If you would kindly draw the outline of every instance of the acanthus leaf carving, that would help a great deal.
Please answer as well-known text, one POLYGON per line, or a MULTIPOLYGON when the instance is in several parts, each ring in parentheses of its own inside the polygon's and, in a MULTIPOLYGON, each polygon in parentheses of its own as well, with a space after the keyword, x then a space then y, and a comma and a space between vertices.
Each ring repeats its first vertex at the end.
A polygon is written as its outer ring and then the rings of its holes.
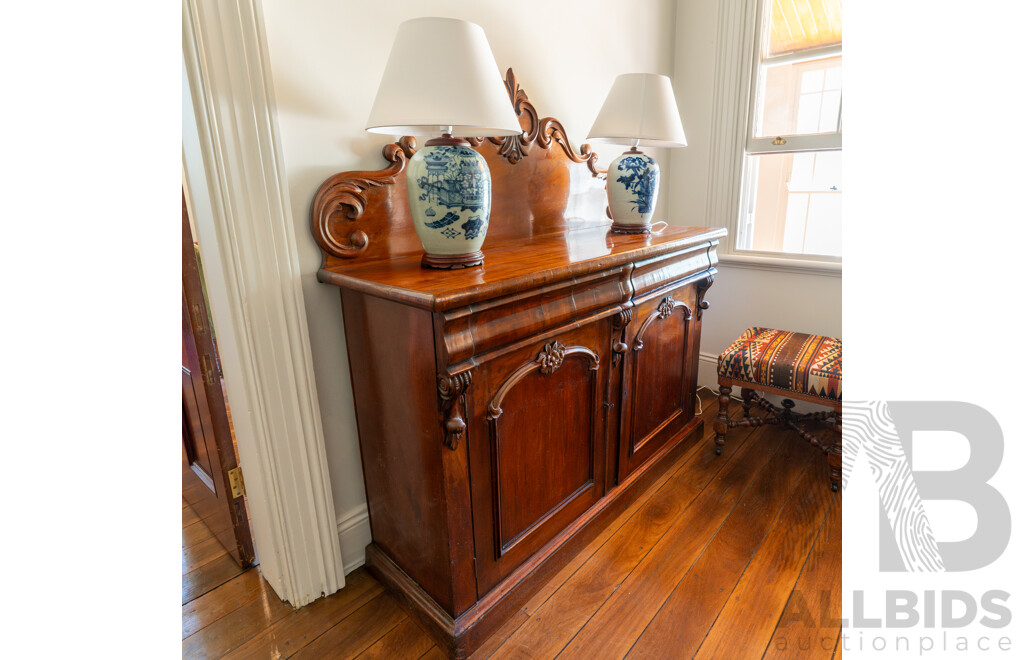
POLYGON ((465 436, 467 425, 464 418, 466 409, 465 396, 472 382, 472 374, 469 370, 456 374, 442 374, 438 376, 438 390, 444 422, 444 445, 454 451, 465 436))
MULTIPOLYGON (((528 119, 529 128, 514 136, 488 138, 488 140, 499 147, 498 153, 513 165, 528 155, 535 142, 543 149, 549 149, 552 142, 556 142, 573 162, 586 164, 594 177, 603 177, 608 171, 597 167, 598 156, 587 143, 582 145, 578 154, 573 150, 563 125, 553 117, 540 118, 539 114, 525 92, 518 83, 513 71, 510 67, 506 72, 504 83, 517 115, 521 117, 525 114, 528 119)), ((471 141, 476 146, 481 144, 483 140, 471 141)))
POLYGON ((337 226, 332 226, 331 219, 337 212, 350 221, 355 221, 361 216, 368 202, 366 194, 369 189, 394 184, 397 175, 401 173, 416 150, 416 138, 405 136, 395 143, 385 145, 382 154, 392 165, 382 170, 342 172, 327 179, 318 190, 313 202, 312 223, 312 233, 319 246, 327 253, 340 258, 356 258, 365 251, 370 241, 369 236, 365 231, 358 229, 343 237, 336 236, 337 226))

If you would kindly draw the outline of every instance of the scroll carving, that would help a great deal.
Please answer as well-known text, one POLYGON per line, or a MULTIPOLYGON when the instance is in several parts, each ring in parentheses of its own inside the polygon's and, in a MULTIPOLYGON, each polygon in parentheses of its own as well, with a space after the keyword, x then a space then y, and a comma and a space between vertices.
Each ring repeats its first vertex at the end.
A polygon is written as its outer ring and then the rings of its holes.
POLYGON ((503 412, 500 406, 508 392, 520 381, 529 374, 538 370, 543 374, 548 375, 552 374, 560 368, 566 358, 575 355, 581 355, 590 362, 590 371, 596 371, 600 365, 600 358, 594 351, 582 346, 564 346, 556 341, 545 345, 535 359, 521 366, 509 376, 499 388, 488 406, 488 420, 496 420, 503 412))
POLYGON ((355 221, 361 216, 367 204, 366 191, 372 188, 395 184, 397 174, 401 173, 416 150, 415 138, 406 136, 401 138, 398 142, 386 145, 383 150, 383 157, 393 164, 383 170, 345 172, 334 175, 324 182, 314 198, 312 214, 312 233, 319 246, 327 253, 340 258, 356 258, 365 251, 370 241, 368 234, 361 230, 352 231, 347 237, 340 239, 331 231, 330 218, 338 211, 349 221, 355 221))
MULTIPOLYGON (((554 141, 573 162, 586 164, 594 177, 604 176, 608 170, 597 168, 597 156, 588 144, 582 145, 579 153, 574 152, 569 142, 564 126, 554 117, 539 118, 539 114, 525 92, 519 85, 513 70, 508 68, 505 78, 505 86, 517 114, 521 118, 524 114, 528 117, 529 128, 519 135, 513 136, 487 138, 491 142, 499 146, 499 154, 504 157, 511 163, 515 164, 527 155, 536 142, 542 149, 548 149, 554 141)), ((482 143, 482 139, 470 140, 476 146, 482 143)))
POLYGON ((697 298, 696 296, 697 310, 696 314, 698 322, 702 319, 703 313, 706 310, 710 307, 710 303, 705 300, 705 295, 707 291, 713 283, 714 279, 714 273, 707 275, 707 278, 697 285, 697 298))
POLYGON ((443 374, 438 376, 438 389, 444 421, 444 429, 445 433, 444 442, 447 447, 452 450, 456 449, 465 436, 467 425, 464 418, 466 408, 465 395, 472 382, 472 375, 471 371, 467 371, 453 375, 443 374))
POLYGON ((686 304, 676 300, 670 296, 666 296, 659 304, 656 310, 645 319, 637 333, 636 337, 633 343, 633 350, 638 351, 642 350, 644 346, 643 339, 644 334, 653 321, 668 318, 674 313, 676 309, 680 309, 685 314, 683 318, 686 321, 692 320, 693 316, 692 312, 686 304))

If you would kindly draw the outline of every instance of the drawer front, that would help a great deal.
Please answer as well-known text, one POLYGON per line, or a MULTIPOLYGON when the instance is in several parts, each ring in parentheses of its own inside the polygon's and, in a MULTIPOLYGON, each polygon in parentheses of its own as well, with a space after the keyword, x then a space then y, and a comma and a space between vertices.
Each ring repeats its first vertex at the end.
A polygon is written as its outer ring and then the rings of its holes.
POLYGON ((696 282, 642 297, 636 302, 626 334, 626 358, 624 362, 623 404, 621 418, 618 475, 619 482, 648 460, 694 418, 694 402, 699 336, 697 286, 696 282))
POLYGON ((637 262, 631 276, 634 299, 638 299, 653 291, 690 278, 696 274, 705 272, 717 263, 716 240, 687 248, 677 252, 637 262))
POLYGON ((568 280, 443 313, 444 354, 439 357, 443 363, 454 364, 474 356, 501 348, 524 338, 556 328, 618 306, 630 298, 629 273, 631 266, 622 266, 586 276, 568 280))
POLYGON ((481 364, 474 375, 468 402, 471 411, 468 436, 479 597, 486 593, 601 498, 606 490, 606 462, 607 394, 611 319, 607 317, 539 340, 535 343, 481 364))

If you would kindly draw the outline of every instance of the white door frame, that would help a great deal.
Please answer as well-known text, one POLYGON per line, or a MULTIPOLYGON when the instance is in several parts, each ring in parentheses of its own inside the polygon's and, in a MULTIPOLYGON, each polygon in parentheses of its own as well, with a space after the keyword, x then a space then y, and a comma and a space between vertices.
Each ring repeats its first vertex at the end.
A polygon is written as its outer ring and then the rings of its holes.
POLYGON ((277 131, 275 104, 260 0, 228 2, 183 1, 183 150, 184 174, 202 253, 205 281, 213 315, 251 515, 254 540, 263 575, 282 599, 297 607, 344 587, 344 575, 317 395, 294 232, 277 131))

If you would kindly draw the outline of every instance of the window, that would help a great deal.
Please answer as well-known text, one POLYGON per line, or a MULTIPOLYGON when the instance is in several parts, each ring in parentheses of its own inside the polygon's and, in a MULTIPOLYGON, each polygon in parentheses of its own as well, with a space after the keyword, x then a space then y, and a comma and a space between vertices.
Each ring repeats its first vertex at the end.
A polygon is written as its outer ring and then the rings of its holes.
POLYGON ((842 188, 842 0, 760 0, 759 29, 753 74, 751 101, 743 159, 742 189, 736 237, 737 251, 807 255, 834 261, 841 258, 842 188))

